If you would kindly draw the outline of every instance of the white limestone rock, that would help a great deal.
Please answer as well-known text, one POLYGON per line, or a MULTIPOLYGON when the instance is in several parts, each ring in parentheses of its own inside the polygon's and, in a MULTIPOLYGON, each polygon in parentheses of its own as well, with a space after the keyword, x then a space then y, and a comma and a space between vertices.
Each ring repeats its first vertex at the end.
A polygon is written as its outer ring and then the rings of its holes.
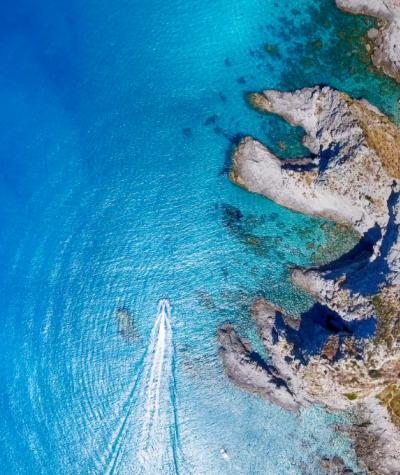
POLYGON ((251 95, 251 103, 261 111, 277 113, 294 125, 301 125, 305 129, 304 144, 313 153, 311 157, 295 160, 281 160, 259 142, 247 136, 234 151, 231 180, 249 190, 263 195, 283 206, 299 212, 322 217, 352 226, 362 237, 365 246, 347 260, 340 261, 330 266, 308 269, 295 269, 291 275, 295 284, 311 294, 321 303, 329 307, 347 320, 366 318, 374 314, 373 297, 382 287, 399 285, 400 254, 400 184, 400 129, 386 118, 379 110, 364 100, 355 100, 343 93, 328 87, 316 87, 290 92, 282 92, 273 90, 251 95))
POLYGON ((224 367, 225 372, 229 379, 239 387, 253 393, 257 394, 272 403, 281 407, 286 410, 295 411, 299 409, 299 404, 294 395, 290 390, 285 380, 282 379, 278 371, 272 366, 264 362, 252 349, 250 343, 244 340, 237 334, 232 325, 226 324, 218 330, 218 338, 220 346, 220 354, 224 367))
POLYGON ((371 54, 373 63, 386 74, 400 83, 400 0, 336 0, 337 6, 343 10, 355 14, 362 14, 372 16, 380 20, 380 24, 378 29, 374 28, 370 30, 368 37, 372 43, 372 50, 371 54))

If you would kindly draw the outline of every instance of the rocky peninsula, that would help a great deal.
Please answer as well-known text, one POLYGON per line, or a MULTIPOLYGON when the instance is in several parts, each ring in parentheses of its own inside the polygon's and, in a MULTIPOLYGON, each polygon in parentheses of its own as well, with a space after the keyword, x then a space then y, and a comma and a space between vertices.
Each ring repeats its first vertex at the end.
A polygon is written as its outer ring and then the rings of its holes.
POLYGON ((400 82, 400 0, 336 0, 336 3, 339 8, 350 13, 367 15, 378 19, 377 28, 373 28, 368 33, 367 48, 371 54, 372 60, 375 66, 389 76, 400 82))
POLYGON ((250 191, 262 194, 281 205, 296 211, 326 218, 352 226, 360 235, 361 242, 348 256, 344 256, 337 262, 318 268, 293 270, 292 277, 295 284, 312 294, 321 304, 326 305, 346 320, 365 318, 374 314, 379 299, 383 301, 396 301, 400 283, 399 203, 400 153, 400 129, 388 120, 381 112, 366 101, 351 99, 348 95, 330 88, 317 86, 290 93, 271 91, 250 95, 250 102, 261 111, 277 113, 294 125, 300 125, 305 131, 304 144, 310 151, 310 157, 294 160, 280 160, 258 141, 247 136, 238 146, 233 157, 232 180, 250 191))
POLYGON ((287 410, 298 411, 301 406, 318 403, 331 411, 352 410, 355 424, 347 430, 353 441, 360 467, 364 473, 390 475, 400 474, 400 135, 400 129, 368 101, 355 99, 344 93, 328 87, 317 86, 290 92, 271 90, 249 95, 250 103, 262 112, 278 114, 291 124, 302 127, 305 132, 303 142, 310 152, 309 157, 283 161, 261 143, 250 137, 244 138, 233 153, 231 180, 250 191, 263 195, 281 205, 295 211, 325 218, 353 227, 361 237, 356 247, 336 261, 320 267, 290 269, 293 283, 313 295, 316 301, 315 305, 298 319, 286 314, 283 309, 262 299, 255 301, 251 313, 259 337, 269 357, 267 362, 228 324, 219 329, 220 352, 226 373, 232 382, 287 410))

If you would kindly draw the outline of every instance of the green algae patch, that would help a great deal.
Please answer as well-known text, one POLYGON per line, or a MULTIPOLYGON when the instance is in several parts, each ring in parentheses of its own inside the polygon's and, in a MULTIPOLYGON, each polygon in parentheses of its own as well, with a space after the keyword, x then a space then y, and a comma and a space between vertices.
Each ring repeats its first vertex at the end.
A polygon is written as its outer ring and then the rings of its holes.
POLYGON ((319 49, 323 48, 323 41, 319 38, 318 38, 311 41, 312 47, 315 49, 319 49))
POLYGON ((357 400, 358 396, 356 393, 352 392, 350 393, 345 393, 344 395, 348 400, 353 401, 357 400))

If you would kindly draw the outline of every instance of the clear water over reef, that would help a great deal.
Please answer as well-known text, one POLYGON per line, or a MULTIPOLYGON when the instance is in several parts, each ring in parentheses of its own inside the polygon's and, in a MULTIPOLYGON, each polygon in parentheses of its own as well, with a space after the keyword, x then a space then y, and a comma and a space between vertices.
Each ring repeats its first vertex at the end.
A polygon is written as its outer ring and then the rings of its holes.
POLYGON ((221 474, 319 474, 319 457, 340 454, 351 464, 354 458, 347 441, 334 431, 335 418, 314 407, 294 416, 232 386, 222 372, 215 335, 218 325, 229 320, 236 324, 241 333, 254 340, 254 330, 247 311, 256 295, 264 295, 296 314, 310 306, 311 300, 288 283, 287 265, 311 263, 352 245, 333 225, 290 212, 230 184, 227 175, 230 149, 244 133, 256 136, 284 157, 305 153, 299 142, 302 133, 275 117, 262 116, 245 105, 244 93, 269 87, 295 88, 324 82, 370 100, 397 120, 400 89, 393 82, 373 72, 361 40, 372 21, 339 13, 331 1, 211 0, 176 0, 54 1, 4 0, 0 7, 1 127, 0 154, 0 257, 1 261, 0 392, 0 460, 2 474, 134 473, 139 460, 144 473, 221 474), (158 300, 170 299, 172 310, 171 318, 156 321, 158 300), (151 444, 163 445, 158 467, 148 456, 151 444), (149 435, 144 446, 141 438, 146 427, 149 435), (150 422, 158 421, 159 432, 150 422))

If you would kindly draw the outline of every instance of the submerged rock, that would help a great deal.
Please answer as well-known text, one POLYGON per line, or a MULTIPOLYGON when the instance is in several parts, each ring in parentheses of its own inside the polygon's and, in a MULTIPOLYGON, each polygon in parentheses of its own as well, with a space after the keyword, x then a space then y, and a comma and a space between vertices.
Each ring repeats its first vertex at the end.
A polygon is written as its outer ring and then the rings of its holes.
POLYGON ((134 342, 138 337, 137 331, 135 327, 133 315, 124 307, 118 308, 116 313, 118 328, 118 332, 123 338, 129 342, 134 342))
POLYGON ((400 82, 400 0, 336 0, 337 6, 343 10, 355 14, 362 14, 371 16, 381 20, 378 29, 373 28, 368 32, 369 48, 374 65, 380 69, 389 76, 400 82))

